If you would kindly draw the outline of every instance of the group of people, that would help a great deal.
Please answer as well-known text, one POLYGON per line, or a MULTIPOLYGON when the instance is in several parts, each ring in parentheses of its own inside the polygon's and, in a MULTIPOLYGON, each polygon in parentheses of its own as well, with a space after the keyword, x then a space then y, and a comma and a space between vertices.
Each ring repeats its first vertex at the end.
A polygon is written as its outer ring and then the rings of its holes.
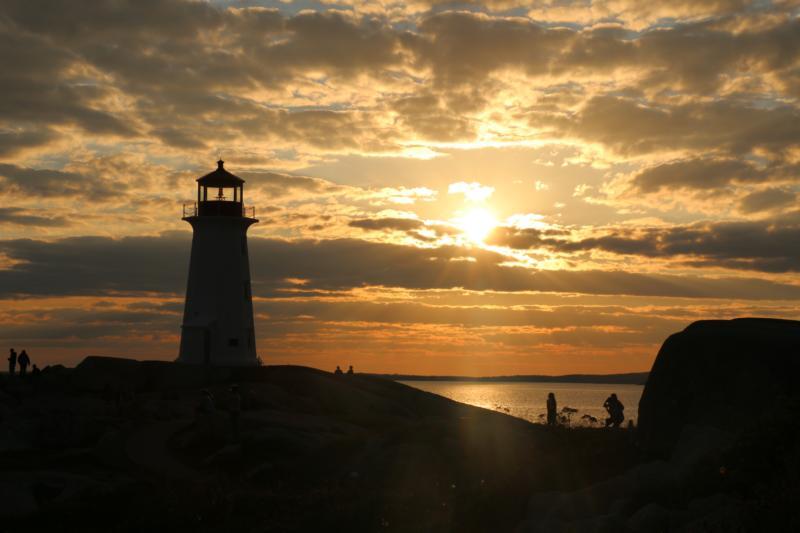
MULTIPOLYGON (((624 406, 615 393, 612 393, 605 401, 603 405, 609 415, 605 422, 605 427, 611 427, 618 428, 624 422, 624 406)), ((554 393, 548 393, 547 404, 547 425, 555 425, 558 423, 557 412, 557 403, 554 393)))
MULTIPOLYGON (((344 373, 343 372, 338 364, 334 372, 335 375, 341 375, 344 373)), ((354 370, 352 365, 350 365, 349 368, 346 373, 348 375, 352 375, 354 374, 354 370)))
MULTIPOLYGON (((18 355, 14 348, 11 348, 8 360, 9 375, 14 376, 17 370, 17 366, 19 366, 19 375, 24 378, 28 373, 28 368, 31 364, 31 360, 24 348, 18 355)), ((35 375, 39 373, 39 368, 34 363, 31 373, 35 375)))

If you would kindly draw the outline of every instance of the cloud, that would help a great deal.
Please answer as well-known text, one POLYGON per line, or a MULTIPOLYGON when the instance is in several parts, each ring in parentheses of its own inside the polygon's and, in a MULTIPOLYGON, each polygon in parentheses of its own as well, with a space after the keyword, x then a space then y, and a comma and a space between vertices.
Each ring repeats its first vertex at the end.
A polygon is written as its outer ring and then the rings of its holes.
POLYGON ((57 138, 56 134, 48 128, 43 127, 39 129, 11 129, 0 131, 0 157, 6 157, 16 155, 27 149, 45 145, 57 138))
POLYGON ((445 142, 449 142, 474 138, 476 132, 471 120, 455 111, 448 109, 440 98, 430 93, 404 97, 392 103, 392 110, 396 112, 398 116, 397 120, 423 139, 445 142))
POLYGON ((246 180, 248 188, 258 190, 273 198, 285 196, 294 192, 324 194, 343 192, 346 188, 323 179, 299 175, 294 175, 275 172, 251 171, 246 170, 238 173, 239 176, 246 180))
POLYGON ((29 211, 25 209, 14 207, 2 207, 0 210, 0 224, 11 224, 24 226, 43 227, 64 227, 71 224, 67 218, 60 216, 49 217, 36 214, 36 211, 29 211))
POLYGON ((679 189, 718 190, 732 183, 759 183, 765 181, 770 176, 770 172, 766 169, 757 168, 754 164, 738 159, 722 159, 701 158, 687 160, 673 161, 644 169, 636 173, 631 182, 633 189, 642 193, 651 193, 658 192, 664 189, 679 189))
POLYGON ((109 180, 99 176, 81 174, 76 172, 48 169, 36 169, 18 166, 12 164, 0 163, 0 176, 5 184, 9 185, 16 190, 29 195, 44 197, 57 197, 80 196, 97 200, 108 199, 123 194, 127 188, 125 184, 109 180))
POLYGON ((462 194, 468 201, 479 203, 488 199, 494 192, 494 187, 482 185, 480 183, 474 182, 466 183, 468 182, 461 182, 453 183, 448 186, 448 194, 462 194))
MULTIPOLYGON (((394 287, 419 290, 460 288, 476 291, 536 291, 561 293, 618 294, 699 298, 800 299, 800 286, 758 279, 636 274, 622 271, 547 271, 507 265, 508 257, 498 253, 474 248, 451 246, 429 248, 347 239, 286 241, 277 239, 251 238, 249 244, 254 295, 268 296, 279 290, 295 287, 286 279, 304 279, 303 289, 337 291, 366 287, 394 287)), ((178 295, 183 294, 188 263, 190 234, 175 232, 156 237, 128 237, 121 239, 98 237, 72 237, 49 242, 26 239, 0 241, 0 251, 13 263, 0 273, 0 296, 24 295, 88 295, 156 293, 178 295), (158 256, 159 262, 147 260, 158 256)), ((764 236, 753 232, 739 246, 739 256, 720 244, 709 253, 734 262, 756 255, 746 247, 764 236)), ((703 233, 697 231, 674 237, 674 250, 692 249, 703 233)), ((730 227, 730 235, 736 235, 738 230, 730 227)), ((765 256, 767 262, 778 258, 765 256)))
POLYGON ((771 210, 777 208, 792 205, 797 203, 797 193, 789 190, 777 188, 768 188, 762 190, 750 193, 740 201, 739 208, 743 213, 753 213, 771 210))
POLYGON ((635 156, 683 151, 698 152, 713 151, 723 155, 744 156, 756 151, 779 159, 788 155, 788 151, 797 147, 800 136, 800 111, 793 106, 776 104, 770 107, 759 107, 746 103, 723 100, 708 102, 695 101, 673 104, 646 103, 635 99, 615 96, 598 96, 591 98, 572 119, 542 119, 540 115, 532 119, 532 125, 539 126, 548 121, 566 133, 589 142, 599 143, 621 156, 635 156))
POLYGON ((633 255, 675 261, 696 267, 736 269, 779 273, 800 271, 800 260, 794 252, 795 244, 800 238, 800 226, 790 216, 782 221, 705 222, 679 226, 631 229, 624 229, 594 237, 574 239, 549 237, 545 232, 535 229, 498 228, 490 238, 491 243, 518 249, 543 248, 567 254, 583 251, 600 251, 623 255, 633 255))
POLYGON ((366 230, 389 230, 408 231, 422 228, 426 225, 421 220, 406 218, 377 218, 375 219, 358 219, 350 221, 348 225, 352 227, 360 228, 366 230))

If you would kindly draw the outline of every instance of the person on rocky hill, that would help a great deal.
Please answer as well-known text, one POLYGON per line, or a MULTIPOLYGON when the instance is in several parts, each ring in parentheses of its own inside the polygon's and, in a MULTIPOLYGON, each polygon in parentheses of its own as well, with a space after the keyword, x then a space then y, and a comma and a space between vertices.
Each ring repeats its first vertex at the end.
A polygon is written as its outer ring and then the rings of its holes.
POLYGON ((606 400, 603 405, 609 414, 609 418, 606 419, 605 427, 611 426, 617 428, 621 425, 624 420, 624 406, 621 402, 613 392, 606 400))
POLYGON ((26 350, 23 349, 18 358, 18 362, 20 369, 20 373, 19 371, 21 377, 25 377, 27 374, 27 369, 31 362, 26 350))
POLYGON ((10 350, 10 354, 8 358, 9 368, 9 375, 13 376, 15 373, 17 362, 17 353, 12 347, 10 350))
POLYGON ((553 426, 557 424, 557 404, 556 399, 554 393, 550 392, 547 398, 547 425, 553 426))

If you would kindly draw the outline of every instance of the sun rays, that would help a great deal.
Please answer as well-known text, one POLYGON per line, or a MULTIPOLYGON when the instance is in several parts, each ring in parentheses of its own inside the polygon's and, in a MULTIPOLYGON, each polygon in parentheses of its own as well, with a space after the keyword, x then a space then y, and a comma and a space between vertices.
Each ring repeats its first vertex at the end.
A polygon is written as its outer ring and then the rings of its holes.
POLYGON ((484 208, 474 208, 467 211, 463 216, 453 219, 456 225, 471 242, 475 243, 483 243, 485 239, 498 224, 497 220, 491 212, 484 208))

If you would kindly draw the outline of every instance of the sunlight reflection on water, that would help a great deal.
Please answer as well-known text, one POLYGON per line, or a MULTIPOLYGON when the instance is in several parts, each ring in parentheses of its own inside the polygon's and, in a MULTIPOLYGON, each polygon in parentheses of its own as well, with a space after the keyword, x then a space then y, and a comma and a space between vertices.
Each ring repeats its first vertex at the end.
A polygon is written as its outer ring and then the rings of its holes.
POLYGON ((572 418, 573 424, 580 424, 582 415, 587 414, 593 416, 602 422, 608 416, 601 405, 612 392, 616 394, 625 407, 625 419, 637 421, 638 415, 638 404, 644 387, 640 385, 580 384, 572 383, 501 383, 438 381, 401 381, 403 384, 446 397, 459 402, 502 412, 533 422, 541 422, 539 415, 546 412, 545 402, 548 393, 553 392, 556 397, 559 411, 566 406, 579 410, 572 418))

